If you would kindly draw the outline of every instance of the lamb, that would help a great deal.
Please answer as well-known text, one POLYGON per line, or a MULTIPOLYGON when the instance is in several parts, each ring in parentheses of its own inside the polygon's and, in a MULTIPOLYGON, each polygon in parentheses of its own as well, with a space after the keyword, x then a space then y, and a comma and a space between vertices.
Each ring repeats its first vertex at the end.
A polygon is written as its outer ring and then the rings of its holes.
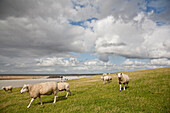
POLYGON ((2 87, 2 89, 6 91, 6 92, 10 90, 12 92, 13 87, 11 86, 5 86, 7 87, 2 87))
POLYGON ((58 84, 55 82, 43 82, 45 83, 40 83, 32 85, 24 85, 20 92, 21 94, 25 92, 28 92, 29 93, 31 98, 32 98, 28 106, 26 107, 29 108, 31 104, 34 100, 34 98, 35 100, 38 96, 41 103, 41 105, 43 104, 41 100, 41 97, 39 96, 44 95, 51 95, 53 92, 54 96, 54 102, 52 103, 56 103, 56 99, 57 95, 56 97, 58 90, 59 92, 58 88, 58 84))
POLYGON ((107 84, 111 79, 112 81, 112 77, 110 76, 101 76, 101 78, 104 82, 104 85, 107 80, 107 84))
POLYGON ((123 84, 124 86, 124 91, 125 89, 125 84, 127 84, 127 88, 128 86, 129 80, 129 76, 125 74, 121 73, 119 73, 117 74, 120 87, 120 92, 121 90, 121 84, 123 84))
POLYGON ((69 83, 64 82, 60 82, 59 81, 58 86, 59 91, 67 91, 66 98, 70 92, 71 96, 72 96, 72 94, 70 90, 69 89, 69 83))

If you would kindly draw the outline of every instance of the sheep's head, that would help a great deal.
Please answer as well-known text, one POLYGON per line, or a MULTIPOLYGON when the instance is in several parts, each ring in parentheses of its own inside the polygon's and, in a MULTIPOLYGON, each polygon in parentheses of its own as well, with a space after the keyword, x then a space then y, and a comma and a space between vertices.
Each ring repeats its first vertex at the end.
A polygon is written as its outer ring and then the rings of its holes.
POLYGON ((25 92, 28 92, 29 91, 28 86, 30 85, 25 85, 24 83, 24 85, 20 92, 21 94, 25 92))
POLYGON ((5 90, 5 87, 3 85, 2 89, 5 90))
POLYGON ((120 78, 121 80, 122 74, 122 73, 118 73, 117 75, 119 80, 120 78))

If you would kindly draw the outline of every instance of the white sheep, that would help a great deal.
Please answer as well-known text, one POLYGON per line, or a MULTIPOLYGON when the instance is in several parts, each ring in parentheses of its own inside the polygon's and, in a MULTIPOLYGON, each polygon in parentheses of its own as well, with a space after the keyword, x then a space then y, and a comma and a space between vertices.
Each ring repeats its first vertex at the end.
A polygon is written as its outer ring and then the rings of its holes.
POLYGON ((20 92, 21 94, 25 92, 28 92, 29 93, 31 98, 32 98, 28 106, 26 107, 29 108, 31 104, 34 100, 35 99, 38 97, 39 97, 41 104, 42 105, 43 104, 41 100, 41 97, 39 96, 44 95, 51 95, 53 92, 54 96, 54 100, 53 104, 54 103, 56 102, 57 92, 59 91, 58 88, 58 84, 55 82, 47 82, 43 83, 40 83, 32 85, 24 85, 20 92))
POLYGON ((67 91, 66 98, 70 92, 71 96, 72 94, 69 88, 69 83, 64 82, 60 82, 59 81, 58 86, 59 91, 67 91))
POLYGON ((2 87, 2 89, 6 91, 6 92, 10 90, 12 92, 13 87, 11 86, 5 86, 7 87, 2 87))
POLYGON ((123 84, 124 86, 124 91, 125 89, 125 84, 127 84, 127 88, 128 86, 129 80, 129 76, 125 74, 121 73, 119 73, 117 74, 120 87, 120 92, 121 90, 121 84, 123 84))
POLYGON ((110 76, 101 76, 101 78, 104 82, 104 85, 107 80, 107 84, 111 79, 112 81, 112 77, 110 76))
POLYGON ((107 73, 103 73, 103 76, 107 75, 107 73))

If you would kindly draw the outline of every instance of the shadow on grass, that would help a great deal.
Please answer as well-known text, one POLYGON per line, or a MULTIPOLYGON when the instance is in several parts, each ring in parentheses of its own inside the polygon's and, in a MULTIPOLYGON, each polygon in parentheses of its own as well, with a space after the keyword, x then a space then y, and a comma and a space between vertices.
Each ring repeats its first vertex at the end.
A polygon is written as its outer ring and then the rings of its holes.
MULTIPOLYGON (((61 100, 65 100, 68 99, 64 96, 60 96, 56 98, 56 102, 63 101, 61 100)), ((52 103, 53 103, 54 99, 53 101, 54 97, 52 100, 48 101, 44 101, 43 104, 52 103)))
MULTIPOLYGON (((125 90, 127 90, 129 87, 130 86, 125 86, 125 90)), ((123 90, 123 87, 120 89, 123 90)))
POLYGON ((9 94, 14 92, 9 91, 4 91, 3 94, 5 92, 5 94, 9 94))

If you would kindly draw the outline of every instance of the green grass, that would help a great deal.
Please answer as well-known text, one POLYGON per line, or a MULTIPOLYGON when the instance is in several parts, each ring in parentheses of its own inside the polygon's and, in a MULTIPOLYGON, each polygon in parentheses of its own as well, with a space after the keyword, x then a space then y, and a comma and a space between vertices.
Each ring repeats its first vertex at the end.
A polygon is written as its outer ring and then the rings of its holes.
POLYGON ((12 93, 5 93, 5 91, 0 90, 0 113, 12 113, 18 112, 18 113, 22 112, 27 113, 27 112, 31 113, 38 113, 47 112, 52 113, 56 112, 61 113, 98 113, 127 112, 131 113, 142 112, 153 113, 162 112, 166 112, 164 113, 170 112, 170 67, 166 68, 156 69, 137 71, 126 72, 130 78, 129 88, 124 91, 119 92, 119 87, 117 78, 116 74, 112 74, 113 79, 111 83, 105 84, 100 80, 100 76, 96 76, 68 81, 70 84, 70 88, 74 96, 69 96, 66 99, 65 96, 66 92, 59 92, 58 95, 59 96, 56 103, 52 103, 53 101, 53 95, 47 96, 42 96, 43 105, 40 105, 40 102, 38 98, 34 101, 29 109, 26 108, 30 101, 31 100, 28 93, 20 94, 20 88, 14 88, 12 93))

